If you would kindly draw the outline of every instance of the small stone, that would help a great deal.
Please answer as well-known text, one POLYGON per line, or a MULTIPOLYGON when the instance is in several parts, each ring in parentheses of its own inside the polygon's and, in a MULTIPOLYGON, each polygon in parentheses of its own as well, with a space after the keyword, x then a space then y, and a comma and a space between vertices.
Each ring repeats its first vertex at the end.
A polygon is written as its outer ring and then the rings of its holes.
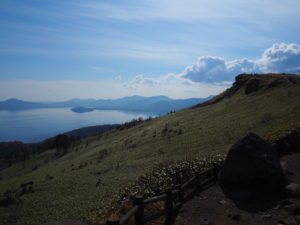
POLYGON ((200 221, 200 225, 212 225, 207 219, 203 219, 201 220, 200 221))
POLYGON ((300 215, 300 203, 295 203, 284 207, 287 212, 292 215, 300 215))
POLYGON ((267 214, 263 215, 263 218, 272 218, 272 215, 270 214, 267 214))
POLYGON ((296 183, 292 183, 288 185, 285 187, 285 188, 288 193, 296 196, 300 196, 300 184, 296 183))
POLYGON ((224 200, 220 200, 218 203, 222 205, 225 205, 226 203, 226 201, 224 200))
POLYGON ((279 220, 278 223, 278 225, 289 225, 287 223, 281 220, 279 220))
POLYGON ((281 219, 283 220, 279 220, 278 223, 284 225, 298 225, 298 223, 296 224, 294 220, 288 219, 281 219))
POLYGON ((273 208, 276 210, 280 209, 282 207, 279 205, 277 205, 273 208))
POLYGON ((293 204, 294 203, 286 199, 284 200, 278 201, 277 203, 281 206, 285 206, 293 204))

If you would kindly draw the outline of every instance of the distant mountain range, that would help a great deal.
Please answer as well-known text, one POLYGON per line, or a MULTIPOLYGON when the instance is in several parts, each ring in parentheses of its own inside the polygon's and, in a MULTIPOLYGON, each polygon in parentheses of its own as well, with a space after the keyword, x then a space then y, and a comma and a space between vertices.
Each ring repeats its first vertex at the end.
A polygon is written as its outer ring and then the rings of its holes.
POLYGON ((123 110, 134 111, 157 112, 164 113, 169 112, 175 110, 175 111, 198 104, 202 103, 212 98, 214 96, 210 96, 206 98, 173 99, 165 96, 160 96, 146 97, 134 95, 135 96, 131 96, 118 99, 106 99, 108 100, 101 99, 97 100, 95 99, 72 99, 67 101, 59 102, 33 102, 25 101, 17 99, 9 99, 5 101, 0 102, 0 110, 21 110, 43 108, 59 108, 68 107, 72 108, 72 111, 80 113, 89 112, 95 110, 123 110))

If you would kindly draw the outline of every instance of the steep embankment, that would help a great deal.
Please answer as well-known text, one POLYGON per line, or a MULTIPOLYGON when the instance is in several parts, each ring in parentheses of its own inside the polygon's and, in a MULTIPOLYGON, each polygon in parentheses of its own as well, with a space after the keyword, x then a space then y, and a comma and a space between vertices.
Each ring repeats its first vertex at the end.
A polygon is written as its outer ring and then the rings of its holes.
POLYGON ((54 158, 55 150, 48 151, 38 155, 26 162, 15 165, 1 172, 2 177, 0 191, 2 193, 8 190, 17 190, 20 194, 20 184, 34 181, 32 187, 35 192, 29 192, 22 195, 13 195, 16 199, 16 203, 0 208, 1 220, 6 220, 6 224, 36 224, 52 220, 88 218, 93 219, 103 211, 117 191, 146 171, 158 164, 167 161, 187 158, 200 157, 207 154, 226 153, 230 146, 242 135, 251 130, 266 139, 275 131, 286 127, 297 126, 300 121, 300 76, 294 75, 282 75, 270 74, 268 75, 241 75, 237 77, 234 85, 223 93, 206 103, 158 118, 140 123, 133 127, 126 129, 115 129, 98 136, 86 139, 77 145, 71 147, 68 154, 60 158, 54 158))

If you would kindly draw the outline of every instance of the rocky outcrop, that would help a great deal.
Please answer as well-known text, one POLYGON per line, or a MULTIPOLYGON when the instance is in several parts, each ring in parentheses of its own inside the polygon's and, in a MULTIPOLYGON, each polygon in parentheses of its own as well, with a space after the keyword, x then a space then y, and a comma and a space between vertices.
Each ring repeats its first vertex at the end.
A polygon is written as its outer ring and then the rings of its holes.
POLYGON ((296 197, 300 197, 300 184, 296 183, 291 183, 285 187, 288 194, 290 194, 296 197))
POLYGON ((281 156, 289 154, 296 153, 300 152, 300 127, 298 127, 294 129, 289 131, 288 132, 286 135, 273 141, 274 144, 276 144, 278 151, 281 156))
POLYGON ((227 194, 231 199, 239 201, 252 201, 264 199, 269 199, 280 196, 278 195, 283 192, 286 182, 280 164, 279 158, 276 149, 267 142, 255 134, 249 133, 232 146, 221 169, 219 177, 219 183, 225 194, 227 194))
POLYGON ((235 77, 235 81, 232 86, 222 93, 220 95, 216 96, 210 100, 192 107, 193 108, 203 107, 221 102, 222 100, 230 98, 236 95, 247 95, 251 96, 253 94, 270 90, 274 89, 275 87, 279 88, 281 87, 288 88, 291 86, 295 86, 300 87, 300 76, 293 74, 275 74, 271 73, 269 74, 241 74, 235 77))

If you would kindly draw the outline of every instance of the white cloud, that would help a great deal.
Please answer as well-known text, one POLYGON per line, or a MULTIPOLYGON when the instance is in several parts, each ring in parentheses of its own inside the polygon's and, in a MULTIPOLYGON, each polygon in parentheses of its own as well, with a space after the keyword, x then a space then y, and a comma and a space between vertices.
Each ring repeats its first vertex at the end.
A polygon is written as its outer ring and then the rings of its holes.
POLYGON ((279 17, 284 19, 288 16, 298 17, 298 13, 299 1, 295 0, 279 1, 281 0, 252 0, 251 2, 236 0, 225 0, 221 1, 215 0, 206 1, 192 0, 146 0, 140 1, 128 0, 124 2, 114 1, 105 2, 95 1, 78 1, 73 3, 74 9, 73 15, 77 16, 98 19, 110 19, 130 21, 169 20, 184 21, 224 19, 235 19, 251 21, 261 24, 265 22, 262 18, 269 20, 270 18, 279 17))
POLYGON ((230 86, 235 76, 241 73, 254 73, 281 72, 296 73, 300 74, 300 45, 296 44, 288 44, 282 43, 280 44, 274 44, 272 47, 265 50, 260 58, 256 60, 238 59, 229 61, 219 57, 205 56, 200 57, 196 63, 188 67, 181 73, 176 74, 172 73, 158 77, 147 77, 143 75, 138 75, 128 81, 125 80, 120 76, 115 77, 112 81, 82 81, 78 80, 52 81, 8 81, 0 82, 0 95, 2 99, 11 98, 19 98, 27 100, 43 101, 48 100, 64 100, 72 98, 119 98, 124 96, 137 95, 147 96, 164 95, 174 98, 207 97, 209 95, 215 95, 223 91, 230 86))
POLYGON ((195 82, 207 82, 211 83, 225 81, 229 81, 233 80, 235 76, 241 73, 250 73, 254 72, 256 67, 254 62, 250 60, 245 59, 228 61, 222 58, 209 56, 201 56, 196 63, 191 66, 188 66, 180 75, 184 78, 189 79, 195 82))
POLYGON ((230 86, 232 82, 214 84, 214 83, 195 82, 189 79, 184 78, 178 74, 174 74, 170 73, 170 74, 156 78, 148 78, 142 75, 135 76, 132 80, 123 84, 124 88, 137 94, 145 96, 163 95, 168 96, 172 98, 183 98, 202 97, 206 97, 210 95, 214 95, 218 94, 223 91, 230 86))
POLYGON ((232 81, 237 74, 244 73, 272 73, 270 72, 279 73, 293 73, 300 74, 300 45, 296 44, 288 44, 282 43, 280 44, 275 44, 270 48, 267 49, 263 52, 262 57, 256 60, 240 59, 228 61, 222 58, 209 56, 203 56, 199 58, 197 62, 192 65, 187 67, 180 75, 184 78, 188 79, 195 82, 208 82, 210 83, 226 81, 232 81))
POLYGON ((270 48, 265 50, 262 56, 262 58, 257 60, 257 63, 261 70, 265 72, 277 72, 296 73, 300 73, 300 45, 296 44, 288 44, 283 43, 279 44, 275 44, 270 48))
POLYGON ((219 93, 231 85, 236 75, 243 73, 272 73, 270 72, 281 73, 285 72, 294 73, 300 73, 300 45, 294 44, 288 44, 282 43, 280 44, 275 44, 263 52, 262 57, 256 60, 239 59, 228 61, 223 58, 210 56, 205 56, 199 57, 198 61, 192 65, 187 67, 182 73, 176 74, 170 74, 156 78, 151 78, 140 75, 135 77, 124 85, 127 89, 136 91, 145 95, 148 93, 157 93, 169 96, 178 97, 182 96, 187 97, 202 97, 219 93))

